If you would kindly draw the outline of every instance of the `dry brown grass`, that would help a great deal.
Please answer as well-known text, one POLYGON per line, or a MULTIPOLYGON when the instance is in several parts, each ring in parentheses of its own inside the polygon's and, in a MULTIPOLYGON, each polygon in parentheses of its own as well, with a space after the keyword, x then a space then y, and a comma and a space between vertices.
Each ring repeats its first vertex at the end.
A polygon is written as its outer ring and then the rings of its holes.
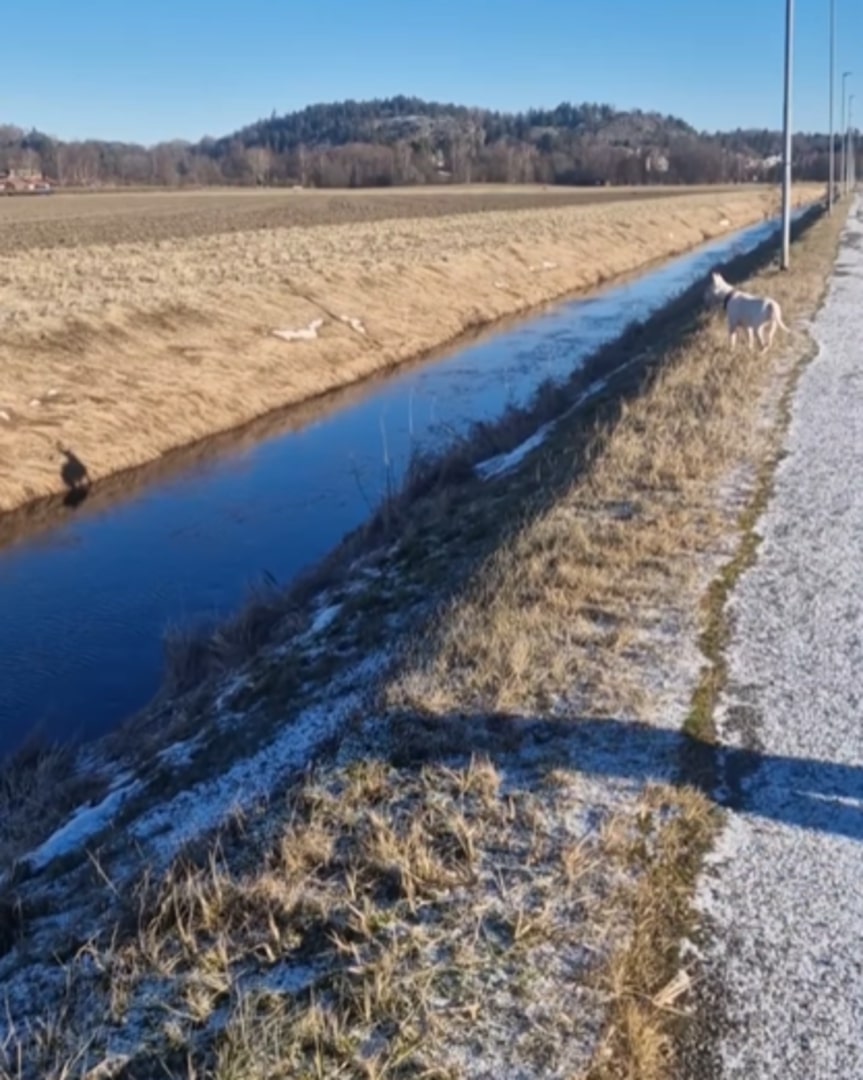
MULTIPOLYGON (((111 243, 90 241, 92 197, 80 196, 79 245, 0 253, 0 328, 0 512, 62 490, 58 444, 70 448, 87 467, 92 481, 153 460, 166 452, 379 371, 458 336, 464 330, 610 278, 752 222, 775 210, 777 196, 770 189, 741 190, 609 203, 564 205, 553 195, 542 208, 262 230, 111 243), (286 342, 271 335, 275 328, 302 328, 318 317, 325 321, 317 341, 286 342), (340 320, 360 318, 365 334, 340 320)), ((48 209, 26 211, 33 201, 11 200, 1 213, 61 213, 48 209)), ((802 186, 794 191, 797 203, 817 197, 819 188, 802 186)))
MULTIPOLYGON (((662 652, 668 645, 663 626, 665 616, 679 629, 678 608, 688 608, 694 620, 703 579, 703 559, 718 552, 730 518, 716 497, 717 484, 733 470, 759 462, 769 443, 769 430, 758 422, 764 394, 778 368, 759 354, 730 351, 721 321, 703 314, 699 331, 640 369, 639 382, 647 377, 649 389, 621 406, 615 399, 609 406, 610 424, 597 409, 594 430, 585 431, 583 418, 562 427, 518 476, 501 481, 501 498, 492 511, 513 530, 439 620, 433 634, 426 633, 388 696, 393 707, 445 715, 455 710, 515 712, 549 708, 560 696, 579 707, 581 685, 591 712, 617 716, 643 712, 646 701, 628 676, 636 657, 662 652)), ((772 268, 756 276, 747 287, 777 296, 795 320, 812 313, 820 298, 836 246, 838 223, 822 221, 798 244, 794 273, 785 275, 772 268)), ((784 363, 808 349, 808 337, 797 332, 784 363)))
POLYGON ((614 951, 603 971, 603 982, 612 1003, 603 1038, 584 1080, 665 1080, 674 1075, 675 1035, 687 1018, 681 1007, 693 982, 680 957, 681 939, 696 927, 691 901, 701 861, 719 827, 719 814, 703 794, 690 788, 660 785, 646 791, 639 811, 652 820, 661 820, 652 850, 645 844, 643 832, 635 843, 630 836, 622 844, 630 864, 638 867, 637 879, 623 890, 619 898, 627 913, 625 919, 630 932, 623 947, 614 951))
MULTIPOLYGON (((335 759, 184 854, 161 879, 106 889, 110 866, 93 886, 112 918, 121 898, 125 918, 101 921, 83 948, 67 949, 52 990, 35 996, 49 1013, 39 1022, 27 1011, 7 1047, 6 1076, 61 1078, 126 1053, 126 1077, 424 1077, 526 1076, 653 1079, 672 1075, 675 1031, 687 999, 678 946, 689 925, 692 881, 717 819, 706 798, 683 785, 648 782, 675 769, 667 754, 698 673, 680 668, 679 655, 695 638, 706 579, 735 546, 735 514, 771 442, 775 406, 789 373, 809 348, 806 333, 796 335, 787 354, 729 353, 721 326, 702 317, 681 341, 678 322, 634 355, 629 384, 613 384, 587 415, 570 416, 515 474, 484 484, 472 480, 414 501, 408 529, 386 558, 386 578, 449 600, 417 634, 375 704, 345 733, 335 759), (653 721, 659 730, 669 700, 676 711, 656 756, 633 764, 631 746, 599 745, 632 782, 622 791, 591 775, 591 758, 606 720, 653 721), (736 499, 717 491, 729 476, 737 480, 736 499)), ((777 296, 792 321, 812 313, 828 276, 841 221, 823 219, 795 245, 793 273, 761 272, 749 284, 777 296)), ((386 604, 380 614, 380 585, 363 632, 387 635, 386 604)), ((649 741, 649 724, 630 728, 635 746, 649 741)), ((286 698, 261 676, 283 718, 286 698)))
POLYGON ((478 1046, 492 1075, 570 1076, 585 1070, 600 1030, 604 988, 587 989, 627 928, 625 899, 652 868, 652 842, 674 827, 679 807, 649 792, 634 819, 596 808, 587 822, 574 769, 543 765, 508 776, 488 760, 472 759, 461 766, 396 767, 373 760, 308 776, 243 834, 243 843, 178 861, 162 881, 143 885, 114 932, 88 944, 70 969, 63 1007, 41 1021, 23 1017, 0 1060, 0 1078, 59 1078, 115 1061, 129 1077, 171 1076, 239 1080, 422 1077, 456 1080, 474 1075, 478 1046))
MULTIPOLYGON (((398 716, 398 741, 426 745, 450 738, 449 751, 474 744, 476 720, 498 710, 513 716, 570 715, 576 741, 580 717, 625 717, 663 723, 667 708, 679 718, 687 697, 709 681, 709 663, 701 681, 672 657, 704 626, 699 610, 711 572, 724 557, 734 561, 735 522, 763 462, 775 461, 774 425, 787 377, 810 353, 809 337, 798 330, 784 354, 731 353, 721 323, 702 316, 700 329, 649 365, 644 391, 586 432, 581 422, 566 423, 516 476, 500 482, 499 519, 521 515, 468 584, 414 644, 410 658, 384 690, 384 704, 398 716), (735 497, 719 494, 720 483, 735 480, 735 497), (463 718, 454 740, 451 733, 453 715, 463 718), (671 688, 661 676, 670 669, 676 678, 671 688)), ((605 968, 612 1006, 608 1030, 590 1077, 654 1080, 670 1075, 676 1012, 661 995, 673 977, 698 860, 716 825, 702 796, 663 789, 660 797, 676 803, 680 821, 664 834, 638 887, 627 891, 632 936, 605 968)), ((747 283, 748 288, 777 297, 794 320, 811 316, 823 296, 844 215, 818 223, 796 246, 793 273, 765 270, 747 283)))

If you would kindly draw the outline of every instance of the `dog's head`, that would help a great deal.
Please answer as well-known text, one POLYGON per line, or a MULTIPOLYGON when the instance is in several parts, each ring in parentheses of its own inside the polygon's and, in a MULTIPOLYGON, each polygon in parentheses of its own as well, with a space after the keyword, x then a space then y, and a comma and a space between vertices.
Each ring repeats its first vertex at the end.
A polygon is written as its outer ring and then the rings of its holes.
POLYGON ((704 298, 705 302, 709 305, 714 305, 724 298, 729 289, 728 284, 719 272, 713 271, 705 289, 704 298))

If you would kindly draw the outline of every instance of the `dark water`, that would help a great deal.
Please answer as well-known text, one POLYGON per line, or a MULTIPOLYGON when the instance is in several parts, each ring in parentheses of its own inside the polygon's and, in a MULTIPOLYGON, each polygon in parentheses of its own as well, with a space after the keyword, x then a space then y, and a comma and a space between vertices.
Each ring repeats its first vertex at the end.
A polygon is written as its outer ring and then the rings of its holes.
POLYGON ((560 306, 521 325, 331 402, 328 414, 290 424, 293 430, 270 435, 248 450, 219 456, 101 508, 87 503, 35 539, 0 551, 0 755, 37 729, 53 737, 96 737, 145 703, 158 687, 162 665, 161 637, 167 624, 235 610, 250 583, 266 571, 285 583, 314 562, 367 517, 389 483, 398 483, 415 446, 441 446, 476 420, 496 418, 510 403, 525 404, 546 378, 564 379, 600 345, 616 337, 627 323, 651 314, 723 258, 753 249, 777 228, 770 221, 703 247, 639 279, 560 306))

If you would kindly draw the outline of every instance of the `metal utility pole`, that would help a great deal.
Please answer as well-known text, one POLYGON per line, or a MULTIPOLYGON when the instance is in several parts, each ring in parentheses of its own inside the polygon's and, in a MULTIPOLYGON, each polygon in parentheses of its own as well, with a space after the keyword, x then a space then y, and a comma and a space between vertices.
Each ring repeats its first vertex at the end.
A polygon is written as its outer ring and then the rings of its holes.
POLYGON ((845 136, 845 185, 846 193, 850 193, 851 189, 851 174, 852 170, 851 151, 851 137, 854 94, 850 94, 848 101, 848 109, 847 128, 845 136))
POLYGON ((788 270, 790 263, 791 176, 792 168, 791 102, 794 0, 786 0, 785 65, 783 123, 784 137, 782 195, 782 246, 781 269, 788 270))
POLYGON ((846 80, 852 73, 850 70, 842 73, 842 104, 841 108, 842 116, 840 131, 841 159, 841 164, 839 177, 840 183, 840 188, 843 195, 845 194, 845 178, 846 160, 845 155, 846 107, 846 80))
POLYGON ((832 215, 835 198, 835 147, 834 114, 835 72, 835 0, 830 0, 830 48, 829 71, 829 175, 828 202, 828 213, 832 215))

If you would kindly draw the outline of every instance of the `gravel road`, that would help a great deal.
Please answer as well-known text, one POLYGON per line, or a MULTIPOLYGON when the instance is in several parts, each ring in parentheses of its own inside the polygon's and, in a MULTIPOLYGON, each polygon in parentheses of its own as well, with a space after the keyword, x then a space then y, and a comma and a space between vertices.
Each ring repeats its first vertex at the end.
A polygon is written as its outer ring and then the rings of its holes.
POLYGON ((705 955, 707 1027, 714 1027, 710 1053, 691 1072, 692 1077, 803 1080, 863 1078, 863 206, 853 206, 828 297, 812 328, 820 350, 798 384, 784 460, 778 470, 774 496, 757 530, 764 537, 755 566, 744 576, 733 600, 734 638, 729 653, 730 687, 719 718, 723 743, 756 751, 751 755, 728 753, 725 800, 734 806, 725 835, 700 885, 700 904, 715 933, 705 955))

